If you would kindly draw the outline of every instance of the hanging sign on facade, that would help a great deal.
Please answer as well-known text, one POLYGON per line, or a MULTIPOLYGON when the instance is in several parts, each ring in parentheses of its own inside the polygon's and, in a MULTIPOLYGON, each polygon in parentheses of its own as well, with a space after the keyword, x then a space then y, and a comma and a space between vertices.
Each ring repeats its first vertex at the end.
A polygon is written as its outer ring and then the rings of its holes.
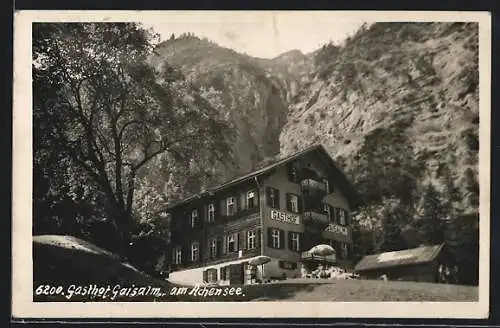
POLYGON ((271 219, 274 220, 285 223, 299 225, 300 223, 300 217, 299 215, 286 212, 278 211, 273 209, 272 211, 271 209, 271 219))
POLYGON ((347 227, 331 223, 325 229, 325 231, 334 233, 346 236, 348 236, 349 232, 348 228, 347 227))

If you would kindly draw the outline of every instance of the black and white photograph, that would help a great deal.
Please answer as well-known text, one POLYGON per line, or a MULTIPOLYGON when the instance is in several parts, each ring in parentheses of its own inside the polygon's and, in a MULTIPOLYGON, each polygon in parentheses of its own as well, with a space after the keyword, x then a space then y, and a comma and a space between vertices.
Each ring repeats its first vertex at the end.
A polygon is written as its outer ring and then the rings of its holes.
POLYGON ((96 11, 20 11, 15 16, 13 159, 13 315, 36 317, 123 317, 308 317, 486 317, 489 309, 490 103, 491 23, 489 13, 473 12, 198 11, 114 12, 96 11))

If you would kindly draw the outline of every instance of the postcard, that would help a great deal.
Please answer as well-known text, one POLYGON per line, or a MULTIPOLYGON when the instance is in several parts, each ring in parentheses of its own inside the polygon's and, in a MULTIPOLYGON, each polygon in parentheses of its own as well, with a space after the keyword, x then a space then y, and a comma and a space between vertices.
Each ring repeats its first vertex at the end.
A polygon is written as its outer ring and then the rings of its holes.
POLYGON ((491 16, 486 12, 269 11, 17 11, 14 22, 14 46, 12 304, 14 318, 268 318, 272 317, 373 318, 486 318, 489 312, 491 16))

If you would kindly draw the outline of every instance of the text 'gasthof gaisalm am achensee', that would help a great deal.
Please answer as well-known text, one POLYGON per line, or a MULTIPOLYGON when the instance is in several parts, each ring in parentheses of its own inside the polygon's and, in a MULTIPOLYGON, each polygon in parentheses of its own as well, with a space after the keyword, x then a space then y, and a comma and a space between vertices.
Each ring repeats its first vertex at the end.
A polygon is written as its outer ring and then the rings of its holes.
POLYGON ((87 285, 70 285, 66 287, 60 286, 44 285, 40 285, 35 288, 34 293, 37 296, 61 296, 69 300, 73 298, 81 297, 93 299, 110 300, 112 301, 118 298, 129 298, 149 296, 154 297, 176 296, 185 295, 197 297, 207 297, 218 296, 222 297, 233 296, 245 296, 241 287, 209 287, 205 286, 183 287, 173 287, 167 288, 147 286, 123 286, 118 284, 101 286, 93 284, 87 285))

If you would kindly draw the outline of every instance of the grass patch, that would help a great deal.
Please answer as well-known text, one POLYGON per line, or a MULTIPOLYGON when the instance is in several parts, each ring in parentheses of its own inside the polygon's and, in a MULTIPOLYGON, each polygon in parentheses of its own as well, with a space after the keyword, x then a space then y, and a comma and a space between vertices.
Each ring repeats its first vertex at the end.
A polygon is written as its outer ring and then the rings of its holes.
POLYGON ((34 264, 33 272, 34 276, 33 290, 35 302, 110 302, 189 302, 212 301, 222 302, 271 301, 336 301, 341 302, 364 301, 478 301, 478 287, 424 283, 369 280, 340 280, 292 279, 280 282, 259 285, 203 287, 182 286, 148 276, 129 265, 121 262, 118 258, 96 248, 71 246, 54 243, 34 242, 33 248, 34 264), (44 285, 51 287, 53 292, 59 286, 59 293, 52 292, 44 285), (99 290, 104 293, 99 296, 99 290))

